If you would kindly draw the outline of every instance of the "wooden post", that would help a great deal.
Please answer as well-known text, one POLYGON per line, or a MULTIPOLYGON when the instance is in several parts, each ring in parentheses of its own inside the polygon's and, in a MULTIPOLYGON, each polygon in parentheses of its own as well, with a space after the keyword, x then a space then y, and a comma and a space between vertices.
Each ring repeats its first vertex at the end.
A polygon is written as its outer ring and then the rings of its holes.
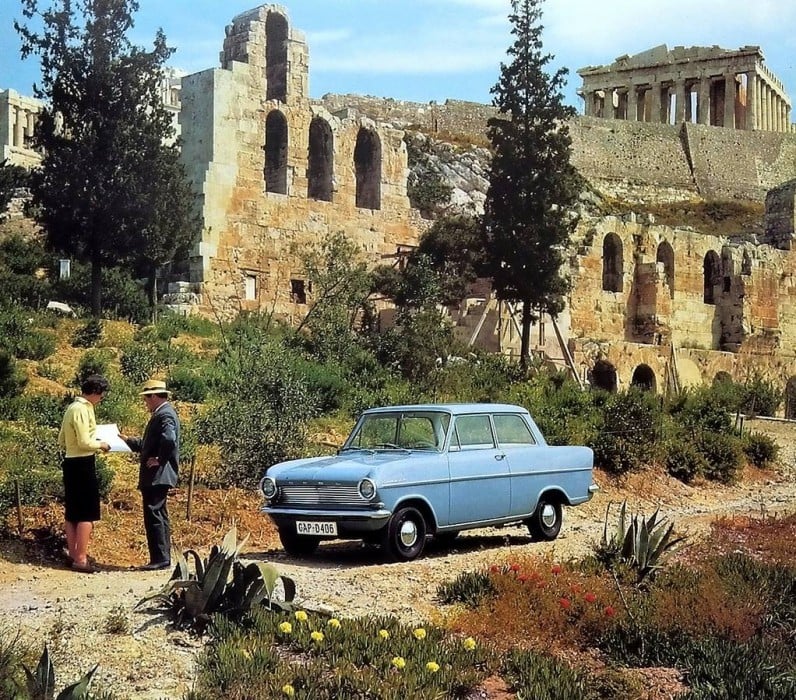
POLYGON ((186 511, 186 520, 191 523, 191 513, 195 474, 195 466, 196 456, 194 455, 191 459, 189 477, 188 493, 186 511))
POLYGON ((23 525, 23 520, 21 502, 21 492, 19 480, 15 478, 16 509, 17 511, 18 529, 18 533, 20 537, 23 535, 24 528, 23 525))

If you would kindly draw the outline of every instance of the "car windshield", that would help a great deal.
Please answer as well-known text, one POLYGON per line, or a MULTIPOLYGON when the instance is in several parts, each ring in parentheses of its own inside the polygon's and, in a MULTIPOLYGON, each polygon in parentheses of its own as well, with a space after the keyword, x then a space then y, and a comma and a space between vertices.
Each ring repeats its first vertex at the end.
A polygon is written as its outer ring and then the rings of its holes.
POLYGON ((344 446, 344 449, 400 449, 438 451, 442 449, 450 422, 450 414, 433 411, 405 411, 398 412, 366 414, 357 425, 344 446))

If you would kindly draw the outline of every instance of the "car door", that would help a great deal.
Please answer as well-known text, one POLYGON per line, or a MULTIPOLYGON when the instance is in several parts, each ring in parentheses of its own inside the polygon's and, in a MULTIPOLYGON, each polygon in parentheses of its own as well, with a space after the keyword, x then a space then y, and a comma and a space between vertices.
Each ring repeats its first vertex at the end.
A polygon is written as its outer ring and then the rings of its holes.
POLYGON ((452 429, 449 453, 450 487, 450 525, 488 521, 508 517, 510 505, 510 474, 504 451, 497 448, 489 414, 456 415, 452 429))
POLYGON ((530 428, 520 414, 496 414, 492 417, 498 444, 506 455, 506 460, 511 474, 510 483, 511 500, 510 511, 513 516, 526 515, 534 509, 537 495, 548 477, 543 471, 543 450, 537 443, 530 428))

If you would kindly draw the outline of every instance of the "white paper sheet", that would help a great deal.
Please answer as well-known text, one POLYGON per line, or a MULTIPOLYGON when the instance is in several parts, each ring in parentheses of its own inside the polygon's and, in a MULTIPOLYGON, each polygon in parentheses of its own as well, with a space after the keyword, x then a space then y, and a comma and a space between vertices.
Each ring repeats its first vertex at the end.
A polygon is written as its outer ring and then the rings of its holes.
POLYGON ((96 426, 96 437, 100 440, 106 442, 110 445, 110 451, 115 452, 132 452, 127 445, 118 435, 119 431, 117 424, 100 424, 96 426))

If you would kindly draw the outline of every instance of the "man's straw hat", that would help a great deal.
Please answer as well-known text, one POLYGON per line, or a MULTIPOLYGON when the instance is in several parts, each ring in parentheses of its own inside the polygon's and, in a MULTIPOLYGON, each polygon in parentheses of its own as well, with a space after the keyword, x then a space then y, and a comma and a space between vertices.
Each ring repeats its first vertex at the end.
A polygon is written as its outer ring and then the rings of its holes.
POLYGON ((144 383, 139 395, 164 394, 170 395, 171 392, 167 390, 165 381, 151 379, 144 383))

